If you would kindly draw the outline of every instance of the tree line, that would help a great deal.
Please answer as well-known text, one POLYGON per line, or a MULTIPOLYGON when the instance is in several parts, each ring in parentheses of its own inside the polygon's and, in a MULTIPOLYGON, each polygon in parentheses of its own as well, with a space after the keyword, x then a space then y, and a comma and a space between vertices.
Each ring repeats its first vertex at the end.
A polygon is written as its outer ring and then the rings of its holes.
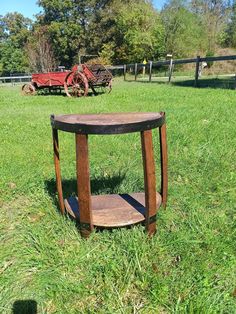
POLYGON ((42 10, 33 21, 16 12, 0 16, 0 74, 31 71, 50 71, 61 65, 69 68, 80 61, 85 62, 89 57, 93 57, 95 62, 101 62, 105 64, 119 64, 141 62, 145 59, 155 61, 161 58, 165 58, 166 54, 172 54, 174 58, 190 57, 197 54, 206 55, 213 55, 218 47, 236 47, 236 0, 167 0, 161 12, 154 8, 152 1, 145 0, 37 0, 42 10))

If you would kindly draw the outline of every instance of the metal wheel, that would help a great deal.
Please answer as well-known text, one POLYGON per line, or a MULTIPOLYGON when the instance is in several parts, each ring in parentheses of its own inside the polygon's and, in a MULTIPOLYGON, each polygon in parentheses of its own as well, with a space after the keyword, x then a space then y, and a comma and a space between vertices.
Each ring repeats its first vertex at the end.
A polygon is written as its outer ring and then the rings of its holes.
POLYGON ((65 91, 68 97, 74 96, 72 97, 78 97, 87 96, 88 92, 88 81, 85 75, 79 72, 70 72, 66 77, 65 79, 64 86, 65 91))
POLYGON ((112 80, 110 80, 107 86, 107 91, 109 94, 112 90, 112 80))
POLYGON ((30 83, 26 83, 28 84, 24 84, 22 87, 22 94, 25 95, 29 95, 27 96, 31 95, 35 95, 36 94, 36 90, 35 86, 30 83))
POLYGON ((105 85, 100 85, 94 86, 91 84, 90 86, 94 94, 94 95, 105 94, 103 93, 107 94, 111 92, 112 88, 112 80, 108 83, 103 84, 105 85))
POLYGON ((105 93, 110 93, 112 90, 112 80, 110 80, 109 83, 104 86, 101 87, 102 92, 105 93))

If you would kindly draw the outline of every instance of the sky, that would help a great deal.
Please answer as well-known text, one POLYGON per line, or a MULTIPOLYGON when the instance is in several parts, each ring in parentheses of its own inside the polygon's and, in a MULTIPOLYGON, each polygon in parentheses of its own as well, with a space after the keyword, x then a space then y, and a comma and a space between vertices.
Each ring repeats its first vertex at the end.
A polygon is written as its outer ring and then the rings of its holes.
MULTIPOLYGON (((4 15, 9 12, 15 12, 15 11, 23 14, 24 16, 32 19, 34 15, 40 12, 40 7, 36 5, 37 0, 0 0, 0 15, 4 15)), ((161 8, 166 0, 153 0, 153 1, 154 6, 158 9, 162 9, 161 8)))

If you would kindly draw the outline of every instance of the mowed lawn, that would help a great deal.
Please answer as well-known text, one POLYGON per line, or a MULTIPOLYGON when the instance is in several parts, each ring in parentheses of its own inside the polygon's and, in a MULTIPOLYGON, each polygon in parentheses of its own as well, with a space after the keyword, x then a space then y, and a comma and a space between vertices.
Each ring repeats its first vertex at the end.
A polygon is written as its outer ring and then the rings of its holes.
MULTIPOLYGON (((32 313, 23 310, 37 309, 37 313, 209 313, 236 313, 235 213, 236 205, 236 95, 234 90, 169 86, 164 84, 123 82, 119 79, 114 82, 113 93, 91 97, 72 99, 58 95, 46 95, 27 97, 20 95, 20 87, 0 87, 0 242, 0 313, 32 313), (158 227, 156 235, 149 239, 141 225, 130 229, 117 229, 110 232, 94 232, 88 240, 82 239, 74 222, 59 215, 55 195, 55 179, 49 114, 120 112, 137 112, 141 111, 166 111, 169 163, 169 192, 168 205, 165 210, 161 208, 158 214, 158 227)), ((90 136, 89 141, 92 191, 96 194, 143 191, 143 175, 139 134, 111 136, 90 136)), ((61 163, 65 197, 75 193, 75 143, 73 134, 60 132, 59 136, 61 151, 61 163)), ((158 133, 153 131, 157 170, 157 190, 160 186, 158 133)))

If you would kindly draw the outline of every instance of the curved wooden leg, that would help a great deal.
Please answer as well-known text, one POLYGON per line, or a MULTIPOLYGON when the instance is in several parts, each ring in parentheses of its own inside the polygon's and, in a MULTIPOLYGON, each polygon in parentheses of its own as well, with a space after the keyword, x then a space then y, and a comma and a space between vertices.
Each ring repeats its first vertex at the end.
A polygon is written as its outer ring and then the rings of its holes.
POLYGON ((65 206, 64 204, 62 186, 61 177, 60 166, 59 147, 58 133, 57 129, 52 128, 53 143, 54 155, 54 160, 56 179, 56 183, 58 195, 59 204, 62 215, 65 211, 65 206))
POLYGON ((142 131, 141 134, 142 151, 143 163, 144 174, 145 196, 146 218, 145 224, 148 234, 151 235, 155 233, 156 229, 156 214, 157 210, 156 205, 156 190, 155 167, 155 163, 153 151, 152 134, 152 130, 142 131))
POLYGON ((88 153, 88 136, 81 134, 76 134, 76 157, 77 179, 78 198, 79 208, 80 221, 81 233, 82 237, 88 237, 93 229, 94 227, 92 221, 91 195, 90 186, 89 164, 88 153))
POLYGON ((168 159, 167 150, 166 131, 166 123, 159 128, 160 143, 161 165, 161 186, 162 204, 165 209, 166 207, 167 200, 168 180, 167 163, 168 159))

